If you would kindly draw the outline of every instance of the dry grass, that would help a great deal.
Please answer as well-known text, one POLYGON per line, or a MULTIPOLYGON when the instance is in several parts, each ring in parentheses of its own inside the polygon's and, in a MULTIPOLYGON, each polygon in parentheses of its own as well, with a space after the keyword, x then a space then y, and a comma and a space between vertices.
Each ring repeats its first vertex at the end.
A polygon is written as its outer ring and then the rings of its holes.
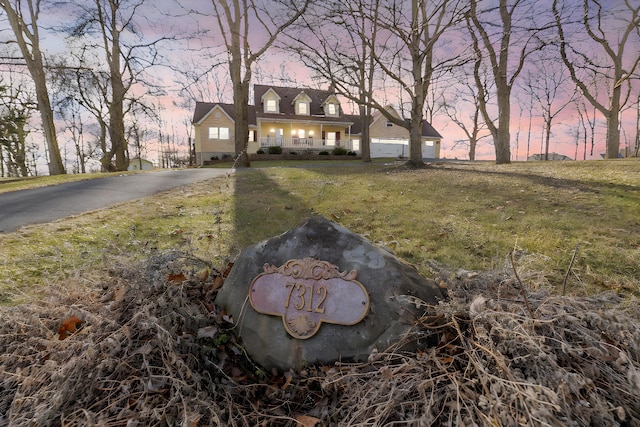
POLYGON ((64 425, 143 426, 377 426, 400 425, 501 426, 524 425, 574 426, 593 425, 639 425, 640 407, 637 397, 640 387, 640 310, 622 307, 618 296, 610 294, 587 298, 553 297, 544 291, 529 293, 531 313, 520 298, 518 286, 510 274, 454 274, 433 263, 432 267, 450 291, 450 300, 428 310, 410 333, 395 346, 372 354, 367 362, 312 366, 299 371, 264 371, 247 357, 240 343, 231 336, 233 325, 214 303, 219 274, 208 262, 174 250, 153 256, 146 262, 115 265, 108 271, 112 281, 87 293, 71 293, 65 288, 55 289, 47 300, 0 311, 0 426, 64 425), (74 314, 83 320, 81 328, 62 341, 55 335, 63 320, 74 314), (408 342, 418 342, 418 352, 404 352, 401 347, 408 342), (210 267, 211 275, 193 274, 210 267))
POLYGON ((232 200, 233 182, 227 179, 221 179, 195 184, 146 198, 46 224, 26 226, 13 233, 0 234, 0 304, 13 304, 46 295, 49 288, 64 284, 73 289, 91 288, 102 281, 111 264, 116 263, 121 259, 142 260, 167 249, 179 249, 204 259, 208 259, 217 265, 223 265, 227 258, 238 253, 234 246, 232 200))
POLYGON ((640 162, 622 161, 517 164, 500 166, 484 163, 441 163, 424 170, 406 170, 398 166, 372 165, 272 168, 239 171, 231 178, 215 180, 46 225, 31 226, 0 237, 0 294, 5 306, 0 309, 0 426, 66 425, 233 426, 256 425, 308 426, 373 425, 548 425, 553 426, 640 425, 640 312, 637 307, 640 284, 640 162), (389 248, 449 289, 449 301, 428 309, 411 332, 395 346, 372 354, 366 363, 339 363, 285 372, 267 372, 252 362, 234 337, 231 320, 215 304, 215 294, 222 281, 224 266, 245 246, 289 229, 310 213, 320 213, 389 248), (55 335, 68 316, 79 316, 83 326, 63 341, 55 335), (418 342, 419 352, 403 352, 402 343, 418 342), (568 266, 577 244, 581 246, 570 272, 568 266), (566 276, 568 296, 560 296, 566 276))
POLYGON ((26 227, 14 233, 0 235, 0 300, 9 303, 41 292, 42 287, 63 281, 87 281, 87 270, 101 270, 115 256, 144 258, 161 249, 180 248, 220 263, 243 247, 287 230, 312 213, 319 213, 392 250, 429 276, 428 259, 466 270, 501 269, 512 249, 530 254, 528 264, 519 266, 559 293, 564 286, 567 268, 578 244, 580 248, 566 286, 568 293, 584 295, 608 289, 628 295, 640 295, 640 207, 640 162, 636 159, 620 161, 518 163, 499 166, 488 163, 441 163, 424 170, 405 170, 399 167, 353 162, 295 167, 257 168, 236 173, 233 178, 209 182, 49 224, 26 227))
POLYGON ((513 248, 531 255, 528 269, 542 274, 557 291, 561 290, 569 262, 578 244, 580 249, 569 280, 569 292, 583 294, 609 289, 629 294, 640 295, 640 269, 636 260, 640 258, 640 162, 636 159, 619 162, 572 162, 522 163, 500 166, 487 163, 443 163, 424 170, 406 170, 392 167, 372 168, 283 168, 263 169, 242 173, 237 177, 235 202, 238 224, 236 234, 242 247, 286 230, 311 213, 319 213, 393 250, 401 257, 415 264, 428 276, 428 269, 422 266, 426 260, 433 259, 448 265, 471 270, 501 269, 505 259, 513 248))

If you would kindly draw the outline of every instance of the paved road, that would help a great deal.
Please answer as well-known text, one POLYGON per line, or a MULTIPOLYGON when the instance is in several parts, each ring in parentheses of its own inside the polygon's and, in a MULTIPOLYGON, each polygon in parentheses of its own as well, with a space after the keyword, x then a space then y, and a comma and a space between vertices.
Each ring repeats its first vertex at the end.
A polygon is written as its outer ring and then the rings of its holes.
POLYGON ((184 185, 219 177, 231 173, 230 169, 205 168, 204 169, 168 170, 149 173, 143 173, 128 175, 118 175, 51 186, 11 192, 0 194, 0 233, 11 232, 24 225, 47 222, 143 197, 184 185))

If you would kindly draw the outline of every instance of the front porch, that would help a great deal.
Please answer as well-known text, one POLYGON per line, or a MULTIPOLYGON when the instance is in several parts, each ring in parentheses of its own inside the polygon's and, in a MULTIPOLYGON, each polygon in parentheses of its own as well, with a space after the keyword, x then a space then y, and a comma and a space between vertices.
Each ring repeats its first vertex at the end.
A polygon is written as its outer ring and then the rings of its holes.
POLYGON ((316 151, 331 150, 337 147, 341 147, 346 149, 349 151, 359 151, 358 144, 359 140, 349 139, 333 140, 327 139, 309 138, 289 137, 291 138, 281 137, 274 137, 269 136, 265 137, 260 137, 258 141, 260 149, 266 149, 272 146, 279 146, 287 150, 311 150, 316 151))

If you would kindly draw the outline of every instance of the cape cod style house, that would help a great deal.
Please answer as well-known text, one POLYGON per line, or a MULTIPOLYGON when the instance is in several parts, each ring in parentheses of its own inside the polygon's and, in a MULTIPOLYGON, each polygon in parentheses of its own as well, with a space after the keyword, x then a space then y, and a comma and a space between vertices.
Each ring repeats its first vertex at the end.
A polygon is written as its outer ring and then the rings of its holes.
MULTIPOLYGON (((360 152, 361 121, 359 116, 344 114, 339 99, 332 90, 254 85, 254 105, 249 105, 249 153, 256 153, 260 148, 265 150, 270 146, 279 146, 288 151, 330 151, 336 147, 343 147, 349 151, 360 152)), ((199 166, 208 160, 234 155, 234 119, 233 104, 197 102, 193 118, 196 161, 199 166)), ((389 122, 379 111, 372 115, 370 129, 372 157, 404 157, 408 155, 408 143, 409 133, 406 129, 389 122)), ((439 158, 441 136, 426 120, 423 124, 423 158, 439 158)), ((388 111, 400 118, 398 112, 389 105, 388 111)))

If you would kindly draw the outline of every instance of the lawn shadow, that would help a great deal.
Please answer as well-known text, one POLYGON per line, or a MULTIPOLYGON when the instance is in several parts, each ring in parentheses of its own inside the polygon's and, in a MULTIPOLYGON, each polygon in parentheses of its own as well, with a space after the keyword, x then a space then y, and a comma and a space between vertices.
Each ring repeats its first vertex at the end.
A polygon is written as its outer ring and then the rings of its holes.
POLYGON ((258 169, 240 169, 235 171, 234 224, 236 235, 236 241, 240 249, 278 235, 296 226, 304 219, 314 214, 312 209, 290 192, 285 190, 262 170, 258 169))
POLYGON ((640 187, 635 185, 614 183, 599 181, 590 181, 564 178, 560 178, 531 173, 521 173, 509 171, 493 171, 456 167, 452 165, 442 165, 439 169, 467 173, 481 174, 495 176, 501 176, 520 179, 525 179, 537 184, 558 189, 572 189, 587 193, 600 193, 602 189, 612 189, 626 192, 631 191, 639 191, 640 187))

